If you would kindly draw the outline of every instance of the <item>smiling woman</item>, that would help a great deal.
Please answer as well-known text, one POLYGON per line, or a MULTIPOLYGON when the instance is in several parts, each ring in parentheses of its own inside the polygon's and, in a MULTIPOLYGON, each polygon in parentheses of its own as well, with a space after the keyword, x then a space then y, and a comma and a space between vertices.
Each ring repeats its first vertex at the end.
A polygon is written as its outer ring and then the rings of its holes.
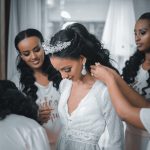
POLYGON ((40 68, 44 61, 44 55, 45 55, 43 50, 42 49, 40 42, 40 39, 38 37, 34 36, 32 37, 26 38, 18 43, 18 49, 20 50, 19 52, 21 57, 25 62, 25 63, 33 69, 35 70, 40 68))
POLYGON ((52 150, 56 143, 57 138, 57 134, 58 134, 60 129, 60 125, 59 116, 57 110, 59 95, 58 89, 61 78, 59 74, 52 66, 49 61, 49 59, 47 55, 46 56, 42 47, 41 47, 43 40, 44 42, 43 37, 41 33, 38 30, 34 29, 28 29, 18 33, 15 39, 15 46, 17 50, 19 53, 18 55, 17 68, 20 73, 20 77, 21 89, 24 93, 32 98, 34 102, 36 102, 39 106, 39 119, 47 131, 52 150), (53 109, 52 113, 51 109, 53 109))

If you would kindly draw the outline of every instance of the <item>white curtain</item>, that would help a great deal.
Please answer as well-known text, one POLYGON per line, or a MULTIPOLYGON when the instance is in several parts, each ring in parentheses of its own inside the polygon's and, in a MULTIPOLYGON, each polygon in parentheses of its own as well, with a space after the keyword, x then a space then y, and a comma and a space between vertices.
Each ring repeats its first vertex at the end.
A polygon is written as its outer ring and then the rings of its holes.
POLYGON ((104 42, 104 47, 105 47, 110 50, 110 52, 118 63, 119 64, 118 69, 122 69, 123 64, 124 66, 124 61, 135 51, 134 32, 135 19, 135 15, 134 11, 133 2, 132 0, 110 0, 110 3, 107 16, 106 22, 104 28, 102 39, 103 44, 104 42))
POLYGON ((37 29, 43 33, 43 35, 44 35, 46 31, 43 29, 45 29, 46 21, 45 19, 46 15, 45 10, 46 12, 45 5, 45 0, 11 0, 10 13, 9 33, 8 47, 8 51, 7 74, 7 79, 9 79, 13 81, 17 84, 18 80, 17 75, 16 65, 16 61, 17 53, 14 44, 14 39, 17 33, 21 31, 22 30, 29 28, 33 28, 37 29))

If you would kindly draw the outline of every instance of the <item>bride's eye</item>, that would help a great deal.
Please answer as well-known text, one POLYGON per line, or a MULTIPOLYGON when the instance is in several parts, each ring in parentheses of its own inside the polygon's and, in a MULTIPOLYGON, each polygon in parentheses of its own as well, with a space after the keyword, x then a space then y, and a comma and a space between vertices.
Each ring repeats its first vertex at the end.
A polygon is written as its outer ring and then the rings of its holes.
POLYGON ((71 72, 71 67, 67 68, 64 68, 64 71, 67 72, 71 72))

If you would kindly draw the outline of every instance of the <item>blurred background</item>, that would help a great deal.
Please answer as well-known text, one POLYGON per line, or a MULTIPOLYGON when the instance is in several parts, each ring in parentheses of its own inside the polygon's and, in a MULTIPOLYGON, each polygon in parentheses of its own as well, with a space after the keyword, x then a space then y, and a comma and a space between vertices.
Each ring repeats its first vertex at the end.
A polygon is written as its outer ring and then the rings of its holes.
POLYGON ((97 38, 103 43, 105 48, 110 49, 111 57, 116 60, 115 64, 121 73, 121 70, 124 65, 125 60, 134 52, 136 48, 134 40, 134 28, 135 22, 139 17, 142 13, 150 11, 150 0, 0 0, 0 79, 9 79, 15 82, 17 74, 15 60, 16 62, 17 53, 14 46, 14 39, 17 33, 22 30, 29 28, 35 28, 41 31, 45 39, 49 38, 55 33, 62 28, 62 25, 67 22, 79 22, 85 25, 90 32, 96 35, 97 38))

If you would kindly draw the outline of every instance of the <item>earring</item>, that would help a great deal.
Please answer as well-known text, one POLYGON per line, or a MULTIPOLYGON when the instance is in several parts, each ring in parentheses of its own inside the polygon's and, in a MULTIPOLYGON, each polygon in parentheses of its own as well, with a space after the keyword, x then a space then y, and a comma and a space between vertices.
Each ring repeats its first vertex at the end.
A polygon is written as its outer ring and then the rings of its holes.
POLYGON ((86 75, 87 73, 85 66, 85 64, 83 64, 83 67, 81 73, 82 75, 86 75))

